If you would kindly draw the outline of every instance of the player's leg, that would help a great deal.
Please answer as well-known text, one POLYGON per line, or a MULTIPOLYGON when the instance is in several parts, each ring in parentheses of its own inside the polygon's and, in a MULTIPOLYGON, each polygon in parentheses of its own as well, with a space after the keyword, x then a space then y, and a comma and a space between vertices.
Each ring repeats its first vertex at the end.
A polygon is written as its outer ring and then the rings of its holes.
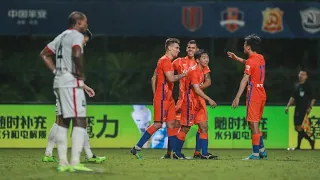
POLYGON ((180 123, 176 121, 176 117, 175 104, 173 100, 172 99, 169 103, 167 113, 166 120, 167 130, 168 140, 172 149, 173 153, 174 152, 176 151, 177 143, 177 134, 179 130, 177 130, 177 127, 180 127, 180 123))
POLYGON ((208 152, 208 119, 207 112, 205 108, 202 108, 196 115, 195 119, 195 123, 199 125, 198 126, 200 130, 199 139, 199 143, 201 146, 202 151, 201 158, 202 159, 216 159, 219 157, 212 154, 208 152))
POLYGON ((176 137, 177 138, 176 143, 176 147, 174 151, 173 158, 176 159, 186 159, 182 153, 183 144, 184 144, 186 137, 186 136, 190 129, 190 126, 187 126, 187 123, 182 123, 179 131, 176 137))
POLYGON ((73 125, 72 136, 72 140, 71 157, 69 170, 72 172, 77 171, 92 171, 92 170, 83 166, 80 162, 80 158, 84 143, 85 134, 87 134, 86 127, 87 127, 86 114, 86 101, 84 91, 82 88, 60 88, 59 91, 61 99, 62 110, 63 118, 65 119, 67 118, 72 119, 73 125))
POLYGON ((61 115, 57 115, 56 117, 56 121, 55 122, 51 128, 48 137, 48 141, 44 157, 42 158, 42 162, 58 162, 58 161, 53 155, 53 149, 56 143, 56 137, 58 125, 61 120, 62 122, 62 117, 61 115))
POLYGON ((247 103, 247 120, 251 131, 252 139, 252 150, 253 150, 252 154, 248 157, 243 160, 259 160, 260 158, 259 150, 260 142, 261 132, 259 128, 260 114, 260 107, 261 102, 252 102, 254 101, 247 103))
POLYGON ((196 134, 196 143, 195 150, 193 158, 198 159, 196 158, 201 158, 201 154, 200 153, 201 149, 200 134, 200 129, 199 126, 196 134))
POLYGON ((84 141, 84 145, 83 148, 85 152, 86 156, 86 160, 84 161, 89 162, 91 162, 100 163, 106 160, 106 157, 104 156, 100 156, 102 157, 97 156, 91 151, 90 140, 88 134, 89 133, 85 133, 84 141))
MULTIPOLYGON (((171 159, 171 154, 173 150, 173 146, 171 145, 175 142, 172 142, 172 136, 175 137, 173 136, 177 135, 180 128, 180 122, 181 116, 181 112, 177 112, 176 115, 176 120, 174 122, 173 128, 174 129, 174 133, 172 132, 168 132, 173 130, 171 130, 172 128, 171 129, 170 127, 170 131, 167 125, 168 138, 167 149, 167 153, 163 156, 160 158, 165 159, 171 159), (171 139, 170 137, 171 134, 171 139)), ((170 120, 169 124, 170 124, 170 122, 173 123, 173 122, 171 122, 170 120)), ((169 125, 169 126, 173 126, 171 125, 169 125)), ((166 123, 168 124, 168 122, 166 123)), ((174 139, 173 141, 175 141, 174 139)))
POLYGON ((166 116, 166 114, 168 107, 168 103, 164 101, 160 100, 154 100, 154 123, 150 126, 148 127, 146 131, 142 136, 135 146, 130 150, 131 154, 135 155, 137 159, 143 159, 142 155, 138 152, 142 149, 143 146, 158 129, 162 127, 162 123, 163 123, 166 116))
MULTIPOLYGON (((259 148, 259 152, 260 158, 267 158, 267 153, 265 149, 264 143, 263 136, 262 132, 260 130, 260 139, 259 148)), ((260 110, 259 119, 261 120, 264 110, 265 102, 267 101, 262 101, 260 108, 260 110)))
POLYGON ((300 150, 301 143, 303 138, 306 138, 309 142, 312 150, 313 148, 314 150, 315 141, 311 139, 302 127, 303 122, 306 114, 306 112, 305 110, 301 110, 296 108, 295 111, 294 118, 295 130, 296 130, 298 134, 298 138, 297 147, 296 146, 295 150, 300 150))

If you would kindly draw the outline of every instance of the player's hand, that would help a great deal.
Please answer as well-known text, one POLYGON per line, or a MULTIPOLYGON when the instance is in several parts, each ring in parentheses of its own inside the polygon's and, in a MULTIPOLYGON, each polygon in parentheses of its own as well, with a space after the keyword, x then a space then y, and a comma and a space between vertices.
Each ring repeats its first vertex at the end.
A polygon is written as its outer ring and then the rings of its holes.
POLYGON ((95 95, 95 91, 91 88, 87 86, 85 86, 84 89, 86 93, 87 93, 89 97, 94 97, 95 95))
POLYGON ((176 113, 180 113, 181 111, 181 107, 177 106, 175 106, 175 109, 176 113))
POLYGON ((215 108, 217 105, 215 101, 213 100, 212 100, 208 101, 208 102, 212 108, 215 108))
POLYGON ((228 57, 233 59, 236 60, 238 59, 238 55, 237 57, 233 52, 228 51, 227 53, 228 57))
POLYGON ((239 98, 235 98, 232 104, 232 106, 234 109, 238 107, 239 103, 239 98))
POLYGON ((288 109, 290 108, 286 107, 285 110, 285 114, 288 114, 288 109))

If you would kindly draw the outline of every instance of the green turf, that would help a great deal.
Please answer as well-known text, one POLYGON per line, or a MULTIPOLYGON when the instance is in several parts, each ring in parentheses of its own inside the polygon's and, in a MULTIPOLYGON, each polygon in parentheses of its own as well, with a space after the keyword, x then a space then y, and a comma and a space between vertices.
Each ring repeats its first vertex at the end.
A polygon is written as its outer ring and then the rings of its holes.
MULTIPOLYGON (((55 179, 60 180, 65 179, 70 180, 74 179, 79 180, 99 179, 118 180, 140 180, 144 179, 157 180, 190 180, 203 180, 207 179, 214 180, 238 180, 242 179, 247 180, 251 179, 262 180, 283 180, 320 179, 320 151, 298 151, 276 150, 270 150, 268 159, 251 161, 240 160, 250 154, 250 150, 211 150, 210 152, 219 155, 219 160, 163 160, 159 158, 164 154, 165 150, 143 150, 144 160, 138 160, 129 153, 129 149, 95 149, 94 153, 98 155, 107 155, 107 160, 101 164, 87 164, 87 166, 105 172, 103 173, 88 174, 80 173, 58 173, 56 169, 58 163, 46 163, 40 162, 45 149, 0 149, 0 158, 1 162, 0 169, 0 179, 10 179, 14 180, 23 179, 39 179, 50 180, 55 179)), ((185 154, 191 156, 193 150, 184 150, 185 154)))

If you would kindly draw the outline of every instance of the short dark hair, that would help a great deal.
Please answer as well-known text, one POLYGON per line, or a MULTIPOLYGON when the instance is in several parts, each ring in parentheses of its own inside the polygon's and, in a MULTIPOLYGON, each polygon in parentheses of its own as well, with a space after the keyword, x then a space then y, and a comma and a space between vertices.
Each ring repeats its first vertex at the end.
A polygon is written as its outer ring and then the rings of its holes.
POLYGON ((199 50, 195 52, 194 57, 196 59, 200 59, 200 57, 204 54, 208 54, 208 52, 203 49, 199 49, 199 50))
POLYGON ((249 45, 251 47, 252 51, 259 52, 260 52, 261 49, 260 44, 261 46, 261 41, 260 37, 255 34, 251 34, 251 35, 246 36, 244 39, 247 45, 249 45))
POLYGON ((77 11, 75 11, 71 13, 68 18, 69 26, 73 26, 78 22, 76 21, 81 20, 85 18, 85 14, 81 12, 77 11))
POLYGON ((307 75, 309 75, 308 69, 306 68, 300 68, 300 71, 299 72, 303 71, 301 72, 306 72, 307 75))
POLYGON ((190 44, 195 44, 198 48, 198 45, 196 41, 195 40, 191 40, 187 43, 190 44))
POLYGON ((165 50, 166 50, 169 48, 167 47, 175 43, 180 44, 180 41, 176 38, 168 38, 165 42, 165 50))

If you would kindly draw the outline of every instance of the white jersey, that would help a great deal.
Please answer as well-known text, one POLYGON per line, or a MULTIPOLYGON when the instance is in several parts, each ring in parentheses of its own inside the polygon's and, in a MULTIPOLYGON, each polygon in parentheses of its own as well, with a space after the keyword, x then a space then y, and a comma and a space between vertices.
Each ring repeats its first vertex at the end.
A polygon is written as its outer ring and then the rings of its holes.
POLYGON ((80 87, 84 86, 84 84, 83 80, 78 80, 80 79, 75 78, 73 74, 77 74, 77 70, 72 58, 72 47, 77 46, 81 47, 81 53, 83 53, 83 47, 84 35, 78 31, 73 29, 68 29, 63 32, 59 35, 51 42, 47 45, 47 49, 48 47, 52 52, 56 54, 56 74, 54 80, 53 87, 55 88, 68 87, 80 87))

